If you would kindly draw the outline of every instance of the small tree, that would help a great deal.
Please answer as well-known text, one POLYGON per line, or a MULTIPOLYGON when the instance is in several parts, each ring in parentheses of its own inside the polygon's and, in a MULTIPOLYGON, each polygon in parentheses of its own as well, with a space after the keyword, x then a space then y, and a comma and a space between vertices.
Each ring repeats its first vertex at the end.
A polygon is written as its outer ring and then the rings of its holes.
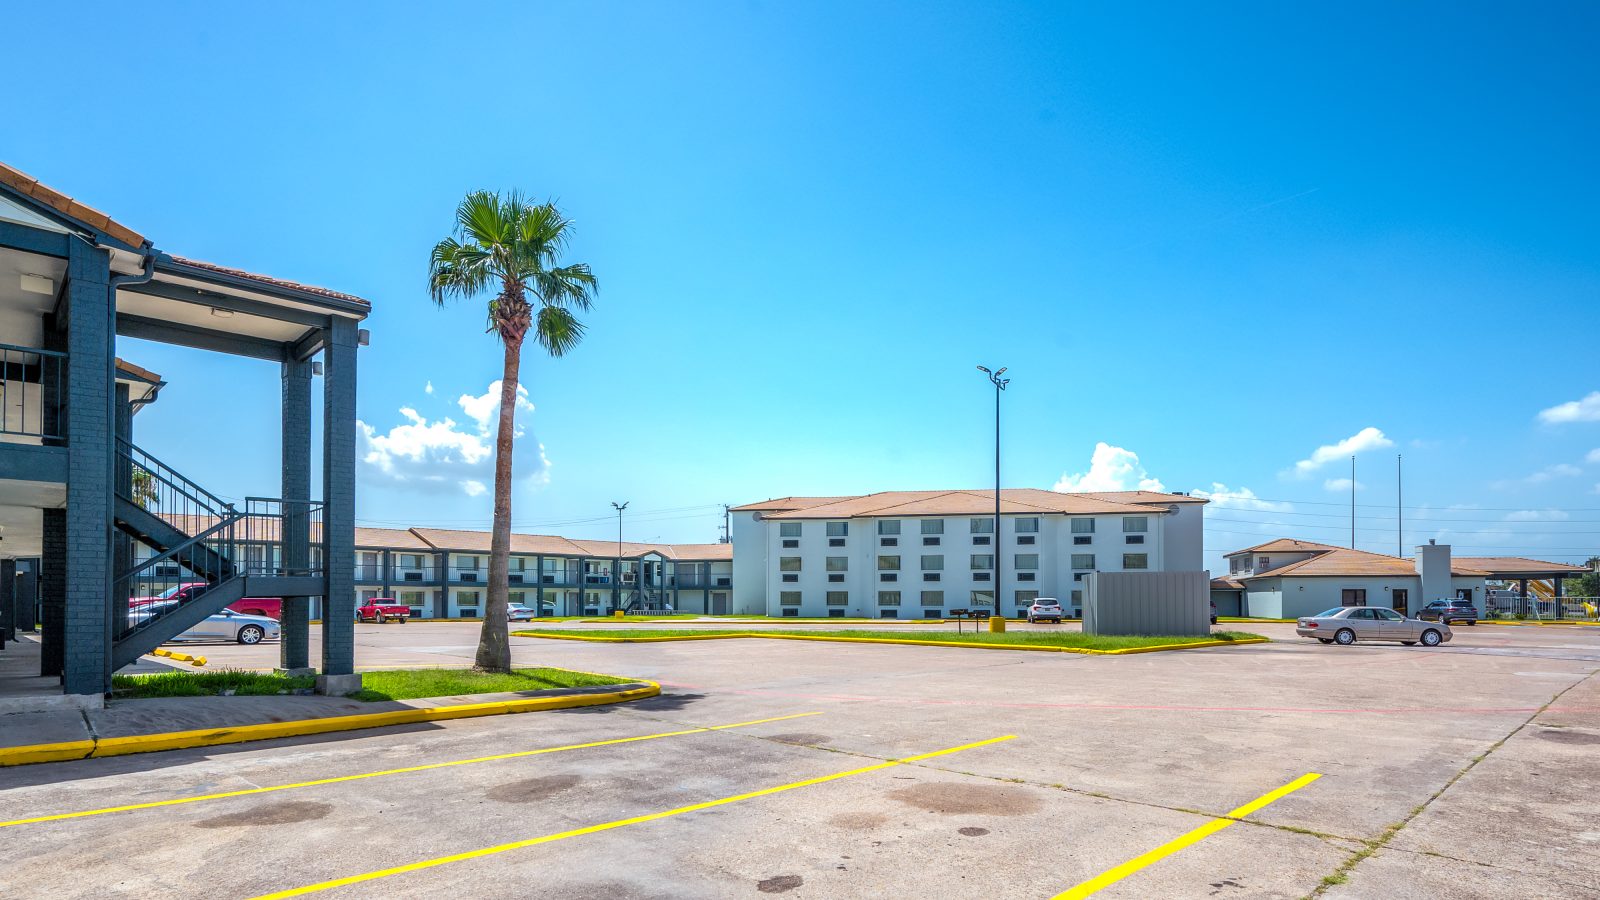
POLYGON ((475 665, 483 671, 510 672, 511 666, 507 619, 514 415, 520 372, 520 351, 529 334, 551 357, 560 357, 580 343, 585 329, 573 312, 589 309, 598 284, 585 263, 559 264, 572 225, 552 203, 533 204, 517 193, 479 191, 468 194, 458 207, 453 235, 437 243, 430 257, 429 286, 431 299, 440 306, 452 299, 469 299, 494 289, 487 306, 487 331, 500 337, 504 352, 495 453, 494 506, 486 604, 475 665))

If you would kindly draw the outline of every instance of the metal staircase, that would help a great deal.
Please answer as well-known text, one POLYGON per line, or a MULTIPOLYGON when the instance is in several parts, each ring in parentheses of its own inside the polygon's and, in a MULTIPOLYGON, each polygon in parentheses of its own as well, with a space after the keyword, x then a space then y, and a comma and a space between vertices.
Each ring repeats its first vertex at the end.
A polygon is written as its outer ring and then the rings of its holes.
POLYGON ((246 596, 318 596, 326 594, 319 561, 312 558, 311 545, 321 541, 321 503, 247 498, 243 512, 129 442, 119 440, 114 511, 114 525, 126 539, 120 558, 125 564, 112 581, 113 669, 121 668, 246 596), (132 549, 140 544, 154 552, 149 557, 134 563, 132 549))

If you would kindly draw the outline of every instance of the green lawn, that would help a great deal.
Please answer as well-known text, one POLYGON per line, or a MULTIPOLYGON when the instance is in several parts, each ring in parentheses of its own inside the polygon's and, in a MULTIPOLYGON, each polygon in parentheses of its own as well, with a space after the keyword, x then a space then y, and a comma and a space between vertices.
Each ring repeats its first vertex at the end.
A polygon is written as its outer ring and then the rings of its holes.
MULTIPOLYGON (((555 688, 599 686, 628 683, 628 679, 548 668, 525 668, 507 675, 483 673, 465 669, 388 670, 363 672, 363 690, 349 696, 362 702, 448 696, 467 694, 541 690, 555 688)), ((114 697, 135 699, 201 696, 218 696, 231 689, 235 695, 276 695, 314 689, 315 676, 292 676, 231 670, 207 672, 179 671, 149 675, 118 675, 113 678, 114 697)))
MULTIPOLYGON (((890 639, 930 643, 960 642, 1063 647, 1079 649, 1110 650, 1192 642, 1205 639, 1194 636, 1122 636, 1088 635, 1073 631, 1021 631, 1004 633, 939 631, 885 631, 851 630, 826 631, 816 630, 794 631, 711 629, 563 629, 552 634, 586 637, 619 638, 673 637, 739 634, 764 636, 771 635, 801 635, 817 637, 890 639)), ((1259 635, 1242 632, 1213 632, 1209 639, 1227 641, 1260 638, 1259 635)), ((540 636, 539 631, 518 631, 517 634, 540 636)))

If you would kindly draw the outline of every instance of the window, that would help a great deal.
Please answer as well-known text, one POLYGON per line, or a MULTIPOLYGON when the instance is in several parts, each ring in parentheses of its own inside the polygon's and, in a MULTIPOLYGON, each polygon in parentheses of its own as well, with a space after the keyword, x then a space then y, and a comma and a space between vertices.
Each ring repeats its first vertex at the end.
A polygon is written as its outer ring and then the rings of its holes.
POLYGON ((1021 570, 1036 570, 1039 566, 1039 555, 1035 553, 1027 554, 1014 554, 1014 568, 1021 570))
POLYGON ((1258 567, 1256 571, 1266 571, 1272 568, 1270 560, 1270 557, 1262 556, 1258 558, 1258 567))
POLYGON ((1095 533, 1095 520, 1091 518, 1075 518, 1071 520, 1071 533, 1078 535, 1089 535, 1095 533))
POLYGON ((920 601, 923 606, 928 607, 933 607, 942 606, 944 602, 944 592, 941 590, 924 590, 920 592, 920 601))
POLYGON ((970 568, 974 570, 990 570, 994 568, 994 556, 991 554, 972 554, 970 558, 970 568))
POLYGON ((1018 535, 1016 541, 1018 545, 1036 545, 1036 535, 1029 535, 1018 535))
POLYGON ((992 607, 994 604, 994 595, 993 591, 981 591, 973 590, 970 595, 970 605, 974 607, 992 607))
POLYGON ((1404 617, 1392 610, 1377 608, 1371 610, 1372 614, 1378 619, 1388 621, 1401 621, 1404 617))
POLYGON ((1249 566, 1248 558, 1242 557, 1234 557, 1230 559, 1230 573, 1237 573, 1241 571, 1248 570, 1249 566))
POLYGON ((826 535, 829 537, 843 537, 847 535, 848 531, 848 523, 844 522, 828 522, 826 525, 826 535))
POLYGON ((457 556, 457 568, 462 570, 475 571, 479 569, 479 557, 475 556, 457 556))
POLYGON ((525 563, 525 559, 521 557, 510 557, 508 560, 508 571, 518 573, 526 571, 525 563))
POLYGON ((791 538, 797 538, 801 537, 802 522, 781 522, 779 528, 780 537, 791 538))
POLYGON ((791 607, 782 609, 782 615, 786 617, 798 617, 800 610, 796 608, 791 607))
POLYGON ((825 565, 826 571, 833 572, 843 572, 848 570, 848 557, 836 556, 831 556, 825 558, 825 565))
POLYGON ((973 534, 992 534, 994 531, 994 520, 991 518, 973 518, 969 520, 969 531, 973 534))
POLYGON ((991 535, 972 535, 972 542, 974 545, 987 546, 991 544, 991 535))
POLYGON ((1365 589, 1343 589, 1341 592, 1341 605, 1345 607, 1364 607, 1367 605, 1365 589))
POLYGON ((844 618, 846 610, 842 609, 828 609, 828 617, 839 618, 844 618))
POLYGON ((1015 604, 1019 607, 1029 607, 1038 597, 1038 590, 1018 590, 1014 592, 1015 604))
POLYGON ((941 553, 940 555, 921 555, 921 569, 924 571, 942 571, 944 568, 944 557, 941 553))
POLYGON ((900 556, 887 556, 881 555, 877 557, 877 568, 881 571, 898 571, 900 568, 900 556))
POLYGON ((891 547, 898 546, 898 537, 880 537, 880 545, 886 547, 891 547))
POLYGON ((1122 529, 1124 533, 1142 533, 1148 531, 1148 517, 1140 516, 1131 516, 1122 518, 1122 529))
POLYGON ((942 609, 930 608, 923 610, 923 617, 926 619, 941 619, 943 615, 942 609))
POLYGON ((881 607, 899 607, 901 600, 901 592, 897 591, 878 591, 878 605, 881 607))
POLYGON ((1030 534, 1037 533, 1039 529, 1039 517, 1023 517, 1014 519, 1014 531, 1018 534, 1030 534))
POLYGON ((798 591, 782 591, 780 594, 780 605, 787 607, 797 607, 801 605, 802 601, 802 594, 798 591))
POLYGON ((844 591, 828 591, 826 594, 826 604, 830 607, 843 607, 848 605, 848 592, 844 591))
POLYGON ((1092 536, 1086 535, 1078 535, 1073 537, 1073 541, 1074 545, 1088 545, 1092 544, 1092 536))
POLYGON ((880 618, 887 619, 891 619, 898 618, 898 610, 895 608, 884 608, 880 610, 880 618))
POLYGON ((1145 543, 1145 535, 1140 534, 1125 535, 1125 544, 1141 544, 1145 543))
POLYGON ((1072 554, 1071 561, 1071 565, 1073 569, 1091 570, 1096 568, 1094 554, 1072 554))
POLYGON ((1124 553, 1122 560, 1122 567, 1126 570, 1143 570, 1148 568, 1148 554, 1142 553, 1124 553))
POLYGON ((877 530, 879 535, 899 535, 901 532, 901 524, 900 520, 879 520, 877 523, 877 530))
POLYGON ((937 536, 924 536, 922 540, 924 546, 938 546, 941 542, 941 537, 937 536))
POLYGON ((1083 590, 1072 590, 1070 593, 1071 602, 1076 606, 1081 606, 1083 597, 1083 590))
POLYGON ((400 567, 407 569, 422 569, 424 566, 422 554, 400 554, 400 567))
POLYGON ((940 519, 925 519, 920 522, 921 535, 942 535, 944 532, 944 520, 940 519))
POLYGON ((780 557, 780 571, 787 572, 797 572, 802 570, 802 558, 798 557, 780 557))

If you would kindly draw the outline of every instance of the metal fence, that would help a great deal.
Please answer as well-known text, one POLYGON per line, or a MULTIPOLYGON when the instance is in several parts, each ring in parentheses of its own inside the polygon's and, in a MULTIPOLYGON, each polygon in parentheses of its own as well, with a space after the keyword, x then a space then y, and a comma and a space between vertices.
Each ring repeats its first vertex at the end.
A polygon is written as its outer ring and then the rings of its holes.
POLYGON ((1541 620, 1558 619, 1600 621, 1600 597, 1587 597, 1569 596, 1557 598, 1545 598, 1532 594, 1515 594, 1493 593, 1486 600, 1486 614, 1488 618, 1527 620, 1541 620))
POLYGON ((0 344, 0 433, 58 440, 63 437, 61 409, 64 396, 67 355, 62 352, 0 344))

